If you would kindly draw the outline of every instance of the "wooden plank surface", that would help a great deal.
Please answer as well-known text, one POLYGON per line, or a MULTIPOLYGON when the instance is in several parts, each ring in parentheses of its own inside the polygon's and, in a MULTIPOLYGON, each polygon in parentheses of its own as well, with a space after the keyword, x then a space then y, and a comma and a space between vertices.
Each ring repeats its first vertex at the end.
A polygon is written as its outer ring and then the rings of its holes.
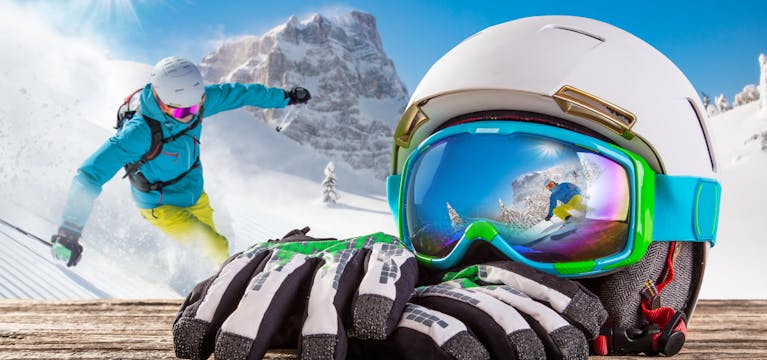
MULTIPOLYGON (((173 359, 171 327, 181 300, 146 300, 50 301, 0 300, 0 359, 173 359)), ((767 359, 767 300, 738 301, 704 300, 699 303, 690 327, 690 334, 684 349, 675 359, 767 359)), ((295 357, 293 351, 273 351, 267 354, 267 359, 291 359, 295 357)), ((627 359, 631 357, 612 357, 609 359, 627 359)))

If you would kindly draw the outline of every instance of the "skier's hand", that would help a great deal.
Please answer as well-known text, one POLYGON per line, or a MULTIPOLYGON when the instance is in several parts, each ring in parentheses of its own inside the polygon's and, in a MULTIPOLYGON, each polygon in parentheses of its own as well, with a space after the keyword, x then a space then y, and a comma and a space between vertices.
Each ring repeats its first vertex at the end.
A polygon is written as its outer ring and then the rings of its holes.
POLYGON ((552 217, 552 215, 547 215, 545 218, 546 221, 550 221, 552 217))
POLYGON ((303 104, 307 103, 311 99, 311 95, 309 91, 302 87, 294 87, 291 89, 286 91, 286 97, 291 98, 287 105, 303 104))
POLYGON ((55 259, 63 261, 67 267, 76 266, 80 261, 83 248, 79 243, 80 233, 61 226, 57 233, 51 237, 51 241, 52 245, 51 250, 52 255, 55 259))
POLYGON ((595 338, 607 317, 607 313, 596 296, 576 282, 543 273, 516 262, 501 261, 492 263, 471 266, 458 273, 447 274, 443 283, 418 288, 406 307, 398 327, 386 342, 369 343, 361 348, 360 357, 376 354, 381 357, 396 355, 401 358, 418 359, 429 353, 440 359, 541 359, 546 358, 587 359, 589 352, 588 340, 595 338))
POLYGON ((381 233, 344 240, 310 238, 306 229, 293 231, 281 239, 257 244, 228 259, 217 274, 197 285, 185 300, 173 325, 175 355, 181 358, 207 359, 215 349, 215 357, 222 359, 262 358, 269 348, 297 347, 302 357, 345 359, 348 344, 347 333, 362 339, 385 339, 395 328, 406 302, 413 291, 418 271, 414 256, 394 237, 381 233))

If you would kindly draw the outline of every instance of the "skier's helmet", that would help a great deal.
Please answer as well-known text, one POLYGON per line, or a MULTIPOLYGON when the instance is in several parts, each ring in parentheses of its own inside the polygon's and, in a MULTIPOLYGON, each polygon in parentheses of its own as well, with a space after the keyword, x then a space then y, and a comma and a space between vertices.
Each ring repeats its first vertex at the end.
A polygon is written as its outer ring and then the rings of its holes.
MULTIPOLYGON (((696 91, 682 72, 667 58, 650 45, 629 33, 606 23, 585 18, 566 16, 540 16, 521 19, 490 27, 468 38, 451 50, 432 66, 415 89, 395 132, 391 174, 401 174, 409 156, 427 137, 445 128, 479 119, 492 119, 539 123, 573 131, 606 141, 639 155, 658 174, 712 177, 716 167, 710 135, 706 127, 706 116, 696 91)), ((666 270, 666 260, 673 258, 675 278, 661 293, 662 304, 690 315, 694 309, 703 274, 707 244, 698 242, 678 242, 673 257, 669 256, 669 242, 653 242, 641 261, 609 274, 580 281, 599 295, 611 316, 606 326, 639 327, 645 321, 640 309, 641 295, 646 280, 660 281, 666 270)))
POLYGON ((546 181, 545 179, 544 186, 545 188, 550 189, 557 185, 556 181, 555 181, 551 179, 547 179, 546 181))
POLYGON ((202 76, 197 66, 190 61, 186 59, 174 56, 165 58, 159 61, 154 67, 151 74, 150 81, 156 94, 163 103, 174 108, 186 108, 199 104, 204 93, 204 85, 202 76))

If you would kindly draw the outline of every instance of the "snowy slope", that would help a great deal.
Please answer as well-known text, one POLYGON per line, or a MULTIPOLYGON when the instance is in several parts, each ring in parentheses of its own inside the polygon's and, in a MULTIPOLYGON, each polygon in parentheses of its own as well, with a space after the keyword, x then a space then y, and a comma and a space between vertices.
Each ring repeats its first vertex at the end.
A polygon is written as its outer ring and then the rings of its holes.
POLYGON ((710 250, 701 296, 705 298, 767 298, 767 282, 764 278, 763 264, 767 248, 764 224, 767 213, 767 194, 764 190, 767 179, 767 152, 760 148, 759 141, 749 140, 755 135, 767 131, 767 112, 760 110, 758 102, 752 102, 711 118, 709 122, 710 130, 715 136, 719 169, 718 177, 722 187, 722 200, 716 246, 710 250))

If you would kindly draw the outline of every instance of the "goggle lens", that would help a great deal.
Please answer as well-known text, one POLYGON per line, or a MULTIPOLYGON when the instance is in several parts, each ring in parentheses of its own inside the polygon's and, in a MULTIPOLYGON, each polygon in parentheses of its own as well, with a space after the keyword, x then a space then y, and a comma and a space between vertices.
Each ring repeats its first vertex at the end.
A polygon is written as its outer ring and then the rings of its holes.
POLYGON ((415 170, 408 176, 405 202, 406 230, 415 250, 428 257, 443 258, 453 250, 471 223, 484 220, 494 226, 504 241, 521 255, 529 260, 546 263, 583 261, 607 257, 621 252, 626 246, 629 235, 630 188, 627 172, 620 164, 591 150, 547 137, 529 134, 460 133, 439 140, 420 152, 408 167, 415 170), (547 179, 554 179, 557 184, 548 190, 547 179), (552 221, 544 221, 552 207, 552 221))
POLYGON ((179 108, 167 106, 168 114, 174 117, 174 118, 181 119, 189 115, 194 115, 198 114, 200 107, 199 103, 189 107, 179 108))

